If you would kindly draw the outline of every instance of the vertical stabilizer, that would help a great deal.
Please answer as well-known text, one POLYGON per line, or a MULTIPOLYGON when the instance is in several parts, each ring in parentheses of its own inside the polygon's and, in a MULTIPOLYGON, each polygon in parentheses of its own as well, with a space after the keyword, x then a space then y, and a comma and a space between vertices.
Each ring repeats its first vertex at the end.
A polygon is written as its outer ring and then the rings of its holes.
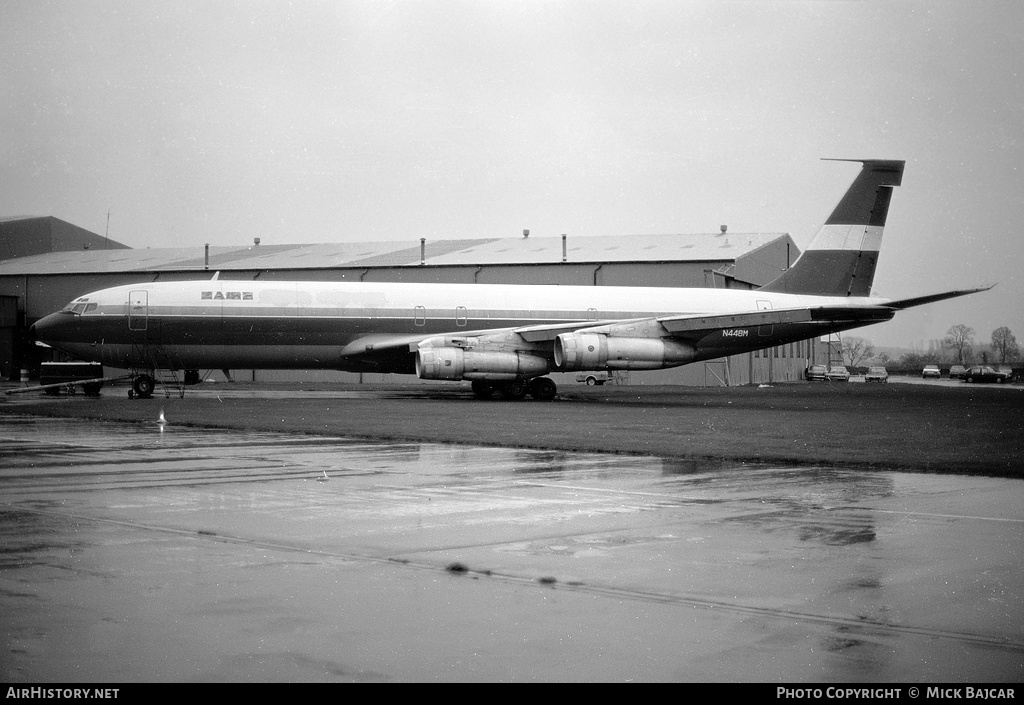
POLYGON ((869 296, 893 187, 900 185, 905 162, 901 160, 835 160, 861 162, 862 170, 808 247, 793 266, 760 290, 787 293, 838 296, 869 296))

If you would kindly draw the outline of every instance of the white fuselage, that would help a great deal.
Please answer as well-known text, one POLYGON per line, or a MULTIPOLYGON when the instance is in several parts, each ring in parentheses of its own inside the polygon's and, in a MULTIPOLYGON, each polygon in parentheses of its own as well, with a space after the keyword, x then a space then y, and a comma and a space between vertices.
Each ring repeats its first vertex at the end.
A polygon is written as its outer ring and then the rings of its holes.
MULTIPOLYGON (((38 338, 81 358, 118 366, 149 365, 176 369, 219 368, 365 369, 365 364, 354 364, 352 354, 363 352, 376 341, 385 345, 401 338, 410 342, 431 337, 560 323, 654 318, 677 315, 716 315, 817 306, 877 306, 885 300, 865 297, 827 297, 755 291, 687 288, 317 282, 218 280, 148 283, 105 289, 74 300, 61 314, 54 314, 36 323, 38 338)), ((768 347, 780 341, 765 339, 759 347, 768 347)))

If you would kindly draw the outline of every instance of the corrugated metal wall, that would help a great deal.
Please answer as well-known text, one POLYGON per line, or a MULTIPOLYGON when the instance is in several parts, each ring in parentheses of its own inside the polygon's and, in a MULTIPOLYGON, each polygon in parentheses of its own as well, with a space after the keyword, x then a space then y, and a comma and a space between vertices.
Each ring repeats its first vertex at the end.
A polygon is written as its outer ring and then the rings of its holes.
MULTIPOLYGON (((223 270, 222 280, 281 280, 474 283, 489 284, 550 284, 595 286, 706 287, 750 287, 768 282, 786 268, 794 246, 786 235, 734 261, 728 259, 700 261, 506 263, 434 265, 385 264, 394 254, 381 258, 376 266, 223 270)), ((102 288, 145 281, 198 280, 212 276, 217 267, 212 263, 209 269, 157 269, 150 271, 126 271, 0 275, 0 293, 25 313, 23 325, 28 326, 77 297, 102 288)), ((634 384, 734 385, 800 379, 808 357, 776 356, 765 358, 742 355, 723 361, 696 364, 670 370, 617 374, 618 382, 634 384)), ((390 375, 355 375, 350 373, 235 371, 237 379, 288 380, 385 381, 390 375)), ((19 238, 51 237, 54 218, 20 220, 19 238)), ((65 223, 56 242, 62 247, 81 248, 80 229, 65 223)), ((576 384, 575 375, 553 375, 559 384, 576 384)), ((805 345, 813 360, 814 343, 805 345)), ((17 330, 9 347, 16 348, 17 330)))

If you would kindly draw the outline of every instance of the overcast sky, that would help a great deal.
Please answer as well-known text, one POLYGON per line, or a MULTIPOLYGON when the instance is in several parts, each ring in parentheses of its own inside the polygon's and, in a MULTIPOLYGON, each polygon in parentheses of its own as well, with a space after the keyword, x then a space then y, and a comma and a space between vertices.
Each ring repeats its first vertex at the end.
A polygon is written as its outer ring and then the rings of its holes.
POLYGON ((972 326, 980 343, 1005 324, 1024 343, 1024 1, 820 0, 485 2, 284 1, 2 0, 0 9, 0 215, 52 215, 103 235, 110 237, 133 247, 269 244, 517 236, 527 227, 533 236, 718 232, 787 232, 804 248, 858 171, 858 165, 821 161, 821 157, 905 159, 905 176, 892 201, 874 292, 894 298, 998 282, 993 291, 900 314, 895 321, 858 332, 879 345, 925 345, 959 322, 972 326))

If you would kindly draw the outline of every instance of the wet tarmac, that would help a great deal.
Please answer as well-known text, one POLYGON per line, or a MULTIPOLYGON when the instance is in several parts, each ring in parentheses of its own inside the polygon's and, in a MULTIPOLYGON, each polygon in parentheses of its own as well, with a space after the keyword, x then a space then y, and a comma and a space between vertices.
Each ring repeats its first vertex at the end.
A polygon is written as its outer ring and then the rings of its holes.
POLYGON ((0 623, 4 637, 0 676, 6 682, 301 681, 497 681, 1018 682, 1024 678, 1024 481, 837 469, 723 465, 624 455, 427 444, 381 444, 343 438, 30 417, 0 415, 0 623))

